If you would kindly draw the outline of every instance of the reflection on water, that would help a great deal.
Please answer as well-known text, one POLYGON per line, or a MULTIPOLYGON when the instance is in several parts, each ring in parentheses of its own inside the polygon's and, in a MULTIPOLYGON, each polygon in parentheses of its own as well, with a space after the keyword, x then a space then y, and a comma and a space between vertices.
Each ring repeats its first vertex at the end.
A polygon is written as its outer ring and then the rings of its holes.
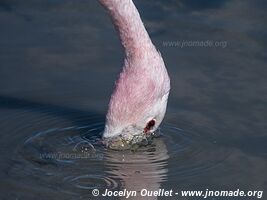
POLYGON ((139 191, 142 187, 154 190, 158 188, 182 190, 231 190, 235 189, 267 191, 267 159, 266 110, 267 106, 266 79, 267 75, 266 64, 266 2, 242 0, 231 1, 165 0, 135 0, 153 41, 162 53, 172 80, 172 86, 166 118, 161 127, 162 136, 154 139, 152 144, 135 151, 118 152, 105 149, 99 140, 104 127, 105 114, 113 84, 120 70, 122 59, 122 50, 114 29, 107 15, 96 1, 70 0, 54 1, 32 0, 24 1, 14 0, 10 1, 2 0, 0 4, 0 142, 0 199, 36 200, 37 196, 40 200, 77 199, 90 199, 92 188, 116 190, 125 188, 139 191), (227 45, 223 48, 214 46, 189 46, 182 48, 178 46, 164 45, 168 42, 197 42, 206 41, 226 41, 227 45))
MULTIPOLYGON (((143 189, 146 189, 150 191, 156 191, 161 188, 161 183, 167 180, 167 175, 168 169, 166 168, 169 156, 165 143, 162 139, 155 139, 150 146, 139 149, 135 152, 129 152, 131 151, 124 152, 107 151, 106 155, 107 163, 107 168, 110 175, 115 178, 119 178, 122 182, 122 187, 128 191, 137 191, 137 196, 132 198, 138 199, 142 199, 139 192, 143 189)), ((158 199, 155 197, 142 197, 145 199, 158 199)))
MULTIPOLYGON (((18 144, 15 153, 9 161, 4 171, 9 178, 11 184, 16 187, 20 187, 20 182, 15 181, 26 176, 25 182, 25 186, 31 190, 37 191, 45 197, 52 192, 58 193, 52 197, 60 197, 87 199, 91 197, 91 193, 93 189, 99 189, 104 194, 106 189, 110 191, 127 189, 129 191, 137 191, 137 196, 134 198, 140 199, 140 190, 145 189, 152 191, 156 191, 161 188, 173 178, 182 182, 193 177, 195 178, 215 169, 225 161, 230 155, 231 151, 220 144, 218 136, 213 130, 186 123, 179 124, 187 130, 178 128, 170 124, 163 125, 161 129, 162 135, 158 138, 154 138, 150 144, 135 150, 121 151, 116 151, 107 149, 102 145, 100 135, 103 130, 104 124, 101 118, 94 116, 78 117, 80 125, 65 126, 66 122, 62 123, 59 121, 56 122, 57 126, 46 130, 35 133, 26 139, 22 144, 18 144), (92 121, 88 126, 87 121, 92 121), (193 129, 199 131, 194 133, 193 129)), ((44 123, 48 125, 53 115, 58 116, 58 113, 54 110, 50 112, 46 111, 49 117, 42 117, 42 121, 37 121, 34 123, 44 123)), ((19 191, 14 195, 29 199, 35 195, 26 195, 19 191)), ((17 114, 25 120, 28 113, 17 114)), ((142 197, 145 199, 157 199, 157 197, 142 197)), ((25 131, 32 127, 22 129, 18 131, 25 131)))
MULTIPOLYGON (((76 127, 55 128, 40 132, 27 139, 22 147, 18 151, 21 156, 20 161, 26 162, 24 168, 27 168, 28 173, 33 170, 37 172, 40 179, 46 180, 46 176, 50 176, 54 180, 50 184, 55 186, 57 179, 61 179, 62 185, 59 192, 63 195, 67 195, 78 196, 83 199, 90 197, 91 190, 98 189, 103 193, 106 189, 111 190, 120 190, 124 189, 138 191, 145 188, 152 191, 159 189, 162 182, 167 181, 167 162, 169 157, 167 153, 167 149, 163 140, 159 138, 154 140, 149 146, 143 147, 134 151, 115 151, 106 149, 100 144, 99 133, 103 127, 103 123, 99 122, 88 126, 76 127)), ((17 172, 22 175, 25 171, 23 173, 17 172)), ((138 196, 136 198, 141 199, 138 196)))

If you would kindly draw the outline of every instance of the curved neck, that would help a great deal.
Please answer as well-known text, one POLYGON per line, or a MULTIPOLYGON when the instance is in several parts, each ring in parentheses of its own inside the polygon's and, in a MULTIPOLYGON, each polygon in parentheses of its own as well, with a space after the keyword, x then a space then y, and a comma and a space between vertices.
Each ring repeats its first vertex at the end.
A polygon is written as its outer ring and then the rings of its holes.
POLYGON ((131 0, 99 0, 100 2, 107 10, 112 19, 113 23, 118 31, 119 33, 120 39, 125 51, 127 57, 134 57, 145 52, 149 49, 154 48, 154 47, 144 26, 140 17, 139 13, 134 4, 131 0))

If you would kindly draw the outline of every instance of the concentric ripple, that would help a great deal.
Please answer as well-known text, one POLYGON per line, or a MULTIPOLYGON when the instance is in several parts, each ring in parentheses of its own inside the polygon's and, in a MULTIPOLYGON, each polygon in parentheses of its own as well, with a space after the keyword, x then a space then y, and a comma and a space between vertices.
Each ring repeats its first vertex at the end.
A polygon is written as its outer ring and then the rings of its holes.
MULTIPOLYGON (((10 168, 8 173, 13 174, 14 177, 22 177, 26 175, 28 180, 35 184, 38 179, 38 191, 42 191, 45 188, 49 188, 53 191, 56 190, 59 194, 87 200, 91 194, 91 190, 96 188, 100 190, 109 189, 113 190, 125 188, 131 190, 139 190, 143 188, 155 190, 161 187, 162 183, 167 181, 172 177, 176 177, 180 179, 185 179, 203 174, 215 168, 226 159, 230 152, 222 147, 218 144, 219 134, 214 130, 187 123, 177 125, 166 123, 162 124, 160 131, 160 136, 152 140, 151 144, 133 150, 121 151, 116 151, 107 149, 102 145, 101 136, 104 126, 103 119, 95 116, 77 117, 75 122, 70 124, 65 121, 56 121, 45 113, 43 115, 32 119, 32 125, 25 124, 15 128, 17 132, 24 132, 27 130, 31 136, 25 139, 23 143, 18 145, 16 149, 18 155, 16 158, 14 166, 10 168), (40 129, 44 129, 30 133, 31 130, 36 130, 40 129), (42 126, 43 122, 46 126, 42 126)), ((16 115, 23 119, 27 112, 22 112, 16 115)))
POLYGON ((162 138, 167 145, 170 158, 168 168, 170 171, 170 176, 175 176, 180 178, 188 178, 192 176, 196 176, 206 172, 206 171, 210 170, 223 162, 231 154, 231 150, 226 148, 218 143, 219 137, 219 133, 215 132, 217 131, 210 128, 199 127, 195 125, 193 126, 189 124, 183 124, 187 129, 178 128, 171 124, 166 124, 161 128, 165 133, 162 138), (202 130, 198 132, 193 130, 202 130))

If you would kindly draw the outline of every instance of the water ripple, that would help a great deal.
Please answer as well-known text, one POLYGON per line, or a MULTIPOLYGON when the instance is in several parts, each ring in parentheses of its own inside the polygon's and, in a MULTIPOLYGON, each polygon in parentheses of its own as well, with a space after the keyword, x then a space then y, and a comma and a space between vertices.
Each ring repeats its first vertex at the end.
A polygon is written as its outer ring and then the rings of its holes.
MULTIPOLYGON (((29 138, 25 139, 23 144, 19 144, 17 150, 18 156, 14 161, 14 165, 8 172, 16 177, 21 177, 26 175, 33 183, 36 178, 46 187, 57 188, 62 194, 71 195, 84 199, 89 197, 90 190, 97 188, 102 191, 107 188, 112 190, 125 188, 131 190, 139 190, 143 188, 154 190, 160 188, 162 183, 173 177, 177 177, 180 179, 185 179, 205 173, 219 165, 228 157, 231 152, 219 145, 219 134, 214 130, 192 124, 179 122, 179 126, 174 124, 167 123, 163 124, 160 130, 160 137, 153 139, 151 144, 139 148, 134 150, 120 151, 109 150, 104 147, 101 142, 101 136, 104 125, 102 119, 95 117, 82 117, 77 119, 81 125, 74 125, 66 126, 65 122, 56 123, 45 114, 37 119, 32 119, 33 124, 23 124, 22 126, 15 128, 17 132, 28 130, 37 130, 41 120, 50 125, 48 129, 35 132, 29 138), (91 123, 87 124, 92 119, 91 123)), ((22 112, 16 115, 23 119, 23 115, 28 113, 22 112)))

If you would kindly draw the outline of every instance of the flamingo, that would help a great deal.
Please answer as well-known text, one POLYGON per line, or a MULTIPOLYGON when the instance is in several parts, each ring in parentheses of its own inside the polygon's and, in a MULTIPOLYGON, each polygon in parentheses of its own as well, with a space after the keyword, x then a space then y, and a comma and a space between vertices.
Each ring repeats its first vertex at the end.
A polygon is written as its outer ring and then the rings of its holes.
POLYGON ((160 52, 154 46, 148 34, 140 17, 139 13, 132 0, 98 0, 107 11, 110 16, 115 27, 119 35, 120 41, 124 49, 125 55, 123 68, 115 84, 114 90, 111 96, 107 113, 106 118, 105 126, 102 138, 107 147, 115 149, 123 148, 129 144, 133 144, 138 143, 145 138, 152 136, 159 126, 163 119, 166 111, 167 104, 170 88, 170 81, 169 76, 160 52))

